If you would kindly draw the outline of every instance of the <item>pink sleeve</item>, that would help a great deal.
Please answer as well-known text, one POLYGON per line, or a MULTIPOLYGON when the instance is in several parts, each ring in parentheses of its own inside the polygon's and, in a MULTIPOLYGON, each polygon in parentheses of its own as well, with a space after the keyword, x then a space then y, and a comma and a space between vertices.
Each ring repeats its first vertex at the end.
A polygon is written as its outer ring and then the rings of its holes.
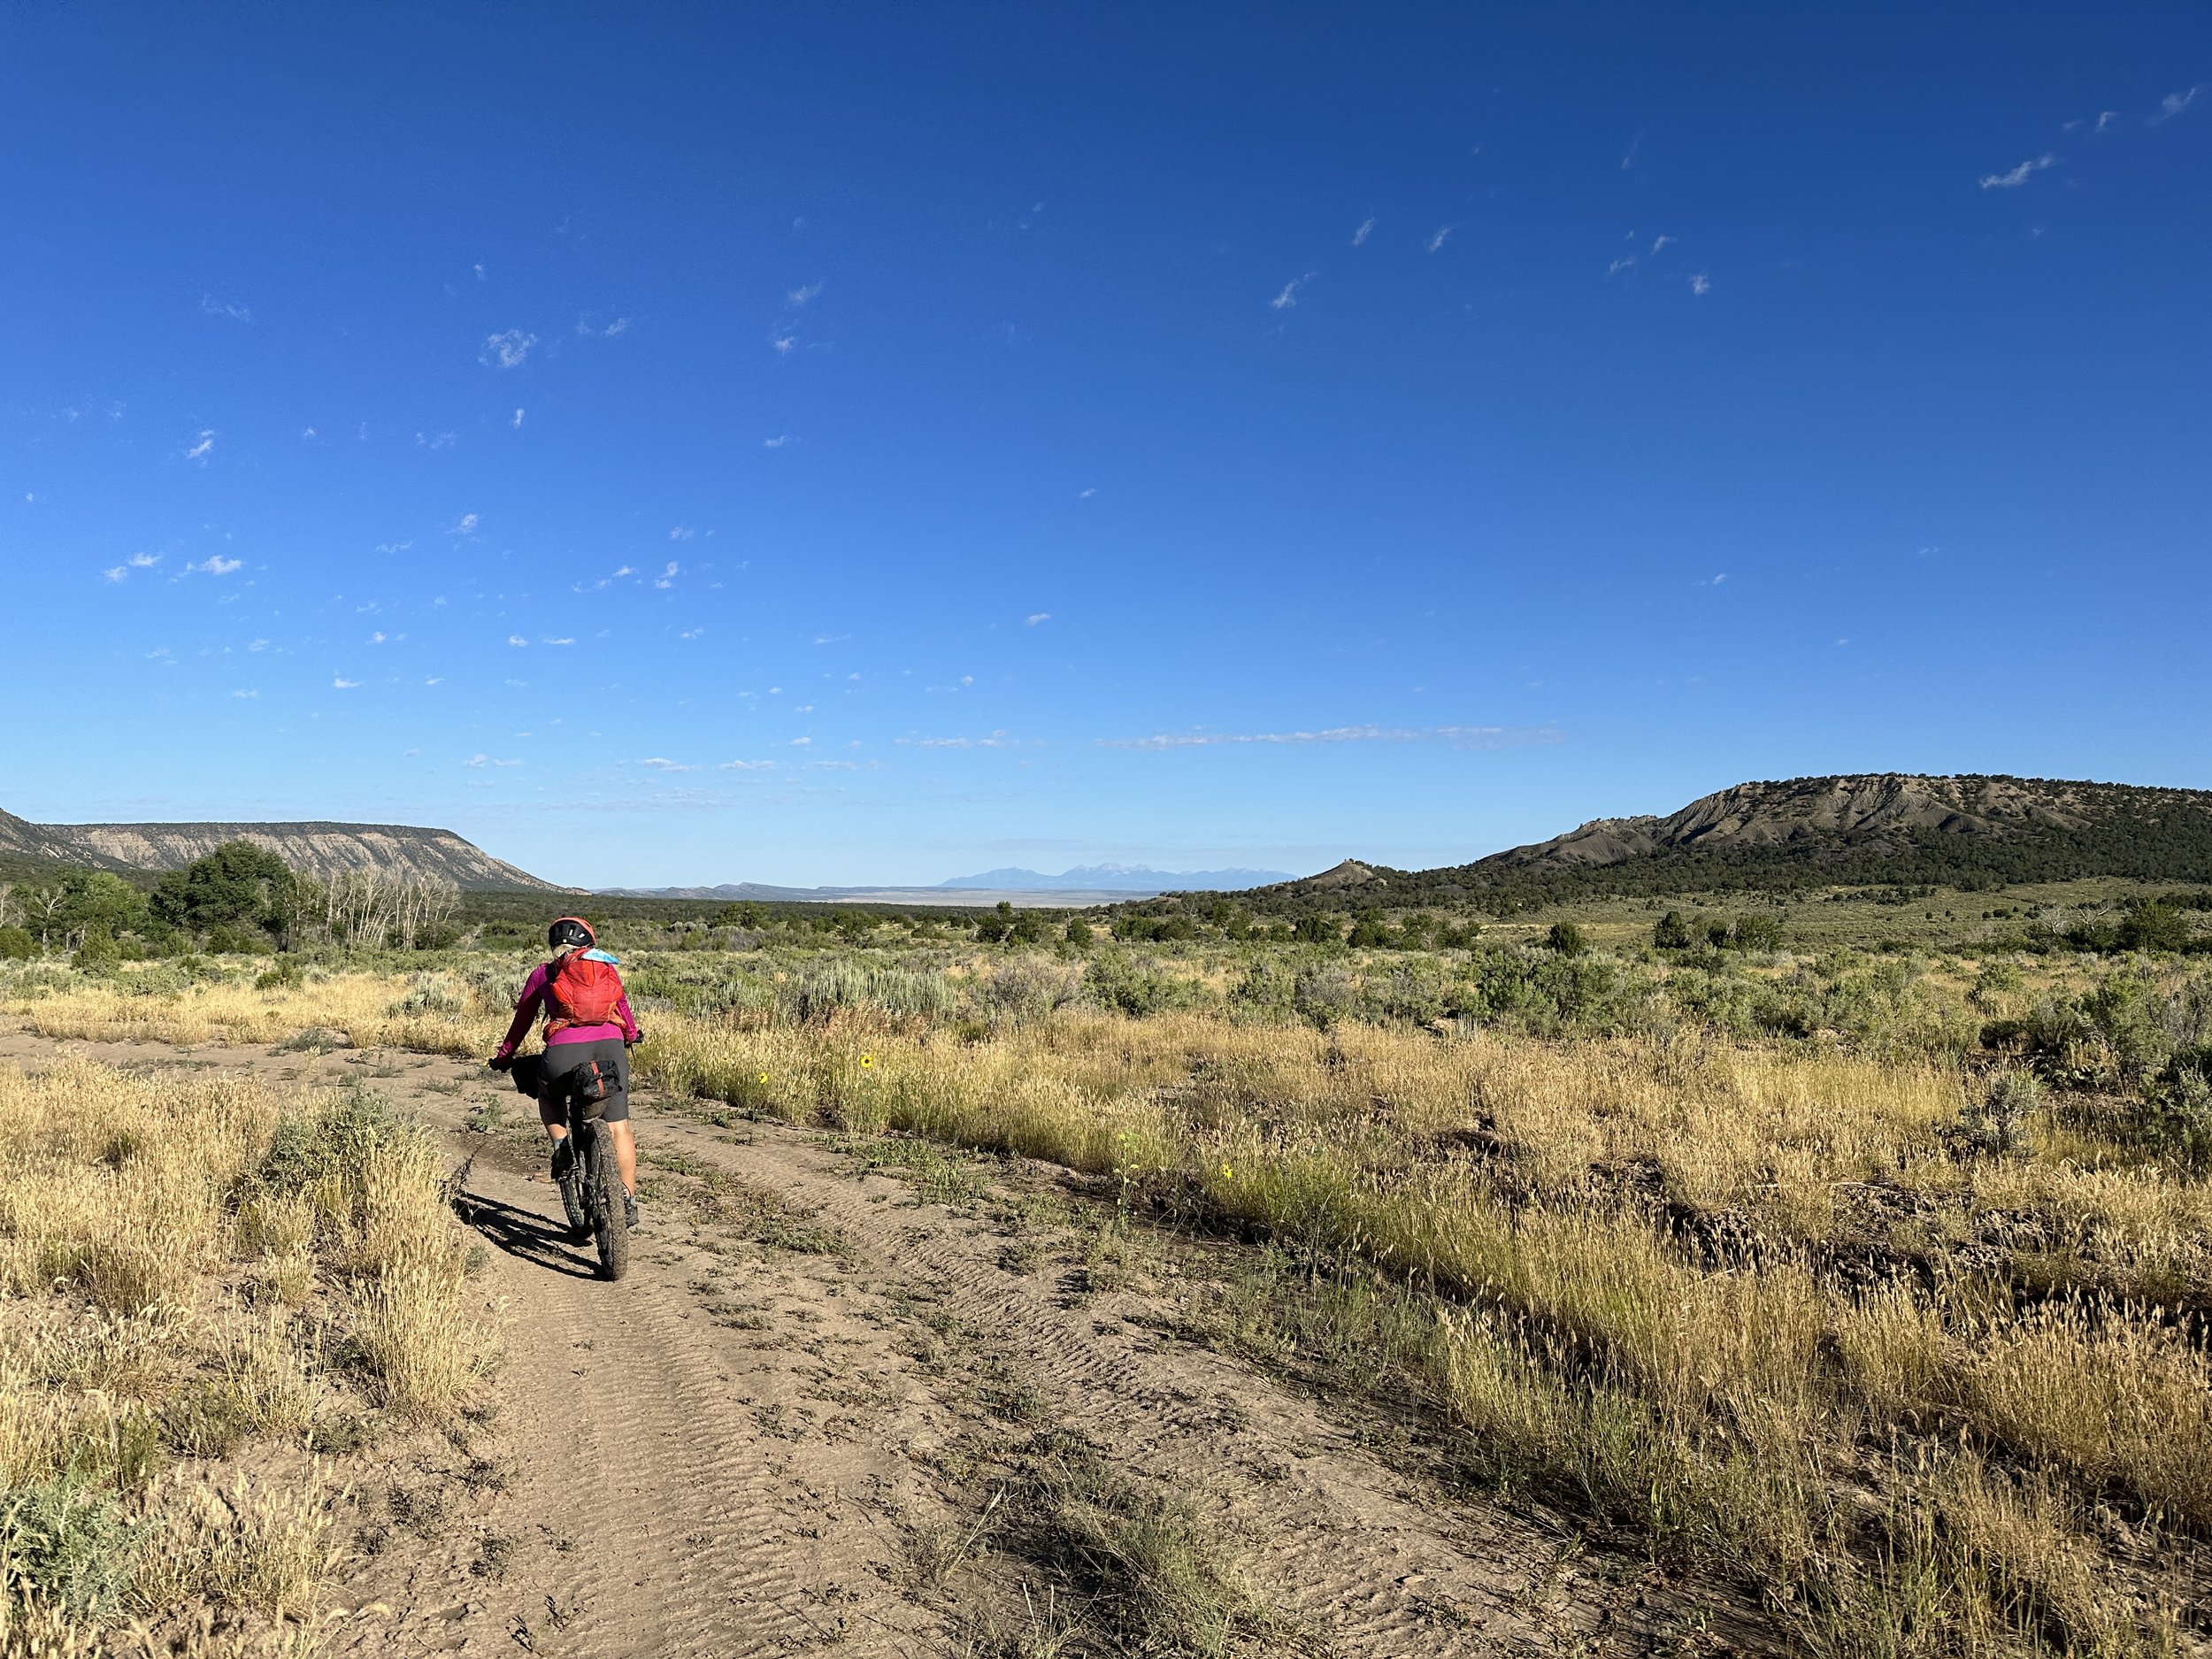
POLYGON ((527 978, 517 1004, 516 1012, 506 1036, 497 1050, 501 1056, 511 1055, 527 1036, 539 1014, 548 975, 547 964, 539 964, 527 978))
POLYGON ((634 1043, 639 1041, 640 1033, 627 998, 626 987, 617 1002, 614 1011, 616 1022, 623 1028, 625 1042, 634 1043))

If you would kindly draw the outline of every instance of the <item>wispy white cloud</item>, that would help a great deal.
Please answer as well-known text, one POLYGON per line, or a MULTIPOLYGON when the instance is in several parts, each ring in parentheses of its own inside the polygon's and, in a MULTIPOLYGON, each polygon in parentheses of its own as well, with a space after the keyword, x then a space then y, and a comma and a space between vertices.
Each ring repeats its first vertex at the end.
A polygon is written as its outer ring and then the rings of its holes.
POLYGON ((1440 250, 1447 242, 1456 226, 1448 224, 1439 228, 1425 243, 1425 251, 1432 255, 1440 250))
POLYGON ((480 282, 487 280, 486 267, 482 263, 479 262, 473 265, 472 269, 476 280, 480 282))
POLYGON ((455 526, 451 534, 461 536, 469 536, 474 534, 480 522, 480 515, 474 512, 470 512, 463 515, 455 526))
POLYGON ((1022 740, 1010 739, 1002 729, 981 737, 955 736, 895 740, 900 745, 928 749, 1011 749, 1022 746, 1022 740))
POLYGON ((211 555, 207 559, 196 564, 188 564, 185 566, 186 572, 217 576, 227 575, 242 568, 242 560, 236 558, 227 558, 219 555, 211 555))
POLYGON ((341 675, 334 676, 333 687, 338 689, 347 689, 358 688, 363 681, 347 680, 341 675))
POLYGON ((412 539, 405 541, 376 544, 374 550, 378 554, 383 556, 390 556, 407 549, 413 545, 412 539))
POLYGON ((1706 273, 1701 273, 1693 276, 1690 280, 1690 289, 1694 296, 1703 296, 1710 292, 1711 287, 1710 280, 1706 273))
POLYGON ((205 314, 224 317, 239 322, 250 322, 253 319, 251 311, 245 307, 216 300, 211 295, 204 293, 200 307, 205 314))
POLYGON ((579 317, 575 330, 580 335, 591 338, 613 338, 626 333, 632 325, 632 319, 626 316, 617 318, 603 326, 595 326, 586 317, 579 317))
POLYGON ((119 582, 126 580, 132 571, 152 569, 159 565, 164 556, 142 552, 133 555, 123 563, 104 571, 104 574, 108 580, 119 582))
POLYGON ((641 759, 637 764, 650 770, 665 772, 688 772, 697 769, 695 765, 678 762, 663 757, 653 757, 641 759))
POLYGON ((2168 95, 2161 102, 2159 108, 2149 119, 2153 125, 2162 124, 2180 114, 2193 104, 2203 88, 2201 85, 2191 87, 2183 91, 2168 95))
POLYGON ((668 539, 673 541, 680 542, 691 541, 697 534, 695 530, 687 526, 679 525, 672 527, 668 534, 668 539))
POLYGON ((239 689, 234 691, 231 695, 234 699, 243 700, 251 700, 257 699, 260 694, 257 689, 239 689))
POLYGON ((1979 180, 1979 187, 1984 189, 2019 188, 2026 183, 2033 173, 2054 166, 2057 159, 2055 154, 2047 152, 2043 156, 2025 160, 2008 172, 1984 176, 1979 180))
POLYGON ((504 370, 518 366, 525 362, 531 349, 538 342, 538 337, 519 328, 514 328, 488 336, 480 356, 480 363, 504 370))
POLYGON ((796 343, 795 335, 783 334, 771 338, 772 348, 780 354, 787 355, 795 349, 796 343))
POLYGON ((790 441, 787 434, 779 434, 764 440, 763 447, 772 449, 778 449, 787 446, 790 441))
POLYGON ((520 648, 526 647, 528 642, 525 637, 518 634, 511 634, 508 638, 506 642, 511 648, 520 648))
POLYGON ((1077 495, 1077 500, 1087 500, 1094 497, 1098 492, 1095 487, 1090 487, 1079 491, 1077 495))
POLYGON ((1625 256, 1613 260, 1609 266, 1607 274, 1609 278, 1627 270, 1634 268, 1638 262, 1634 256, 1625 256))
POLYGON ((186 451, 186 458, 204 465, 206 458, 214 447, 217 434, 213 430, 204 429, 198 434, 197 442, 186 451))
POLYGON ((680 572, 680 565, 674 561, 669 561, 661 576, 655 580, 655 588, 664 589, 672 587, 675 579, 680 572))
POLYGON ((576 641, 572 637, 545 638, 539 642, 543 646, 551 647, 572 647, 576 641))
POLYGON ((1137 750, 1158 750, 1233 745, 1321 745, 1358 742, 1401 742, 1440 741, 1461 747, 1490 748, 1558 741, 1556 728, 1517 728, 1492 726, 1448 726, 1423 728, 1403 728, 1363 725, 1306 731, 1249 733, 1198 732, 1159 734, 1140 738, 1096 739, 1097 747, 1137 750))
POLYGON ((772 760, 749 761, 746 760, 733 760, 718 764, 718 770, 735 772, 764 772, 775 770, 777 764, 772 760))
POLYGON ((1655 256, 1661 252, 1664 248, 1678 240, 1671 234, 1662 234, 1655 238, 1649 251, 1655 256))
POLYGON ((2119 119, 2118 111, 2106 111, 2100 112, 2092 129, 2093 133, 2103 133, 2119 119))
POLYGON ((317 435, 317 429, 311 425, 303 429, 301 435, 303 441, 313 440, 317 435))
POLYGON ((795 309, 803 307, 823 291, 823 283, 818 282, 790 290, 787 295, 787 304, 795 309))
POLYGON ((457 441, 456 434, 450 432, 439 433, 434 435, 419 431, 416 435, 416 445, 435 450, 451 448, 457 441))
POLYGON ((1312 280, 1317 273, 1310 272, 1286 282, 1276 296, 1268 302, 1270 307, 1279 311, 1295 308, 1297 302, 1296 295, 1300 288, 1312 280))
POLYGON ((799 748, 806 748, 812 746, 813 739, 810 736, 802 735, 790 740, 788 746, 799 748))
POLYGON ((1025 626, 1033 627, 1051 619, 1051 612, 1040 612, 1028 615, 1025 619, 1025 626))
POLYGON ((526 412, 523 408, 518 407, 514 410, 511 425, 512 428, 518 429, 523 425, 526 412))
POLYGON ((1374 217, 1370 216, 1356 230, 1352 237, 1350 245, 1356 247, 1362 246, 1369 238, 1375 227, 1376 222, 1374 217))

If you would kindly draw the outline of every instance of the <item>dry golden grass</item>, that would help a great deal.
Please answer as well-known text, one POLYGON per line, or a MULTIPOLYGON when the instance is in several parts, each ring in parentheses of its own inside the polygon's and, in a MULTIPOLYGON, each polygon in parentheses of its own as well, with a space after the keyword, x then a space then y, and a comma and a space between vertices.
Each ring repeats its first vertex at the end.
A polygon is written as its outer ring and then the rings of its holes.
POLYGON ((65 1056, 41 1074, 0 1071, 0 1653, 288 1652, 318 1617, 337 1563, 342 1492, 302 1450, 328 1425, 380 1404, 404 1419, 438 1419, 457 1409, 481 1380, 491 1357, 479 1309, 464 1309, 464 1239, 439 1193, 434 1142, 358 1095, 288 1103, 239 1077, 137 1076, 65 1056), (251 1615, 264 1624, 219 1638, 193 1621, 214 1608, 251 1615))
MULTIPOLYGON (((1116 1177, 1127 1194, 1274 1240, 1314 1259, 1363 1258, 1424 1297, 1437 1314, 1417 1345, 1425 1386, 1498 1476, 1642 1529, 1661 1550, 1717 1562, 1763 1586, 1806 1644, 1836 1653, 2162 1652, 2173 1641, 2166 1605, 2203 1587, 2212 1517, 2212 1386, 2199 1335, 2164 1309, 2205 1309, 2212 1259, 2212 1187, 2047 1121, 2024 1158, 1967 1157, 1955 1134, 1970 1081, 1947 1064, 1855 1056, 1814 1044, 1760 1048, 1689 1035, 1567 1042, 1342 1025, 1327 1033, 1179 1013, 1142 1019, 1071 1010, 978 1033, 840 1016, 820 1025, 653 1015, 641 1072, 672 1093, 855 1132, 899 1131, 1116 1177), (2118 1505, 2136 1542, 2116 1555, 2099 1515, 2118 1505)), ((275 1041, 304 1025, 450 1053, 486 1053, 503 1024, 495 997, 387 977, 340 975, 280 994, 206 988, 165 1002, 96 988, 31 1005, 41 1027, 60 1034, 275 1041)), ((297 1211, 252 1213, 271 1264, 340 1243, 366 1276, 357 1325, 396 1407, 450 1398, 472 1374, 414 1333, 458 1281, 367 1200, 308 1187, 297 1211)), ((84 1217, 71 1212, 0 1260, 18 1283, 58 1264, 121 1314, 157 1300, 161 1263, 83 1247, 84 1217)), ((221 1222, 154 1182, 134 1202, 172 1203, 183 1234, 218 1250, 221 1222)), ((396 1164, 377 1179, 412 1193, 425 1171, 396 1164)))

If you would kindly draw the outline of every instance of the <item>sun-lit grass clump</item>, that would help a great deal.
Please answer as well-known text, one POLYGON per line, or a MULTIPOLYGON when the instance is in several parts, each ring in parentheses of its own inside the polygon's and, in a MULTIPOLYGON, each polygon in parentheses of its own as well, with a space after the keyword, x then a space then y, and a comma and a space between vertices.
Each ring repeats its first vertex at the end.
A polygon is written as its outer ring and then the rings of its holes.
POLYGON ((460 1409, 490 1362, 457 1225, 438 1189, 437 1149, 428 1135, 358 1093, 286 1102, 248 1078, 166 1072, 140 1076, 63 1056, 40 1074, 0 1067, 0 1654, 137 1652, 173 1634, 191 1652, 254 1651, 253 1619, 273 1644, 318 1619, 340 1555, 342 1486, 327 1458, 383 1420, 439 1420, 460 1409), (248 1631, 229 1647, 190 1633, 202 1615, 248 1631))

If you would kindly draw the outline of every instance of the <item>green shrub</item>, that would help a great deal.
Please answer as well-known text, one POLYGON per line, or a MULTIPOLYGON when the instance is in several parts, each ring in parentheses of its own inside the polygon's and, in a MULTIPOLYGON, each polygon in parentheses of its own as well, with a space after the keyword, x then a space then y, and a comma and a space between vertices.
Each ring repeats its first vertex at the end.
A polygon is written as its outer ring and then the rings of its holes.
POLYGON ((1193 986, 1125 954, 1116 952, 1094 958, 1085 974, 1085 989, 1096 1003, 1135 1018, 1189 1005, 1196 999, 1193 986))
POLYGON ((1689 923, 1678 910, 1670 910, 1655 924, 1652 941, 1657 949, 1663 950, 1688 949, 1696 942, 1689 923))
POLYGON ((1287 965, 1270 956, 1250 962, 1239 982, 1229 994, 1232 1007, 1269 1020, 1287 1021, 1295 1016, 1297 976, 1287 965))
POLYGON ((0 960, 28 961, 38 956, 37 942, 26 928, 10 926, 0 927, 0 960))
POLYGON ((313 1113, 288 1113, 280 1120, 258 1171, 252 1175, 251 1185, 281 1196, 297 1192, 329 1176, 355 1172, 368 1152, 421 1132, 399 1117, 384 1098, 365 1089, 352 1088, 337 1093, 313 1113))
POLYGON ((1748 913, 1738 918, 1731 930, 1729 942, 1734 949, 1747 952, 1771 953, 1780 949, 1782 935, 1780 921, 1773 916, 1757 913, 1748 913))
POLYGON ((1341 965, 1329 964, 1313 968, 1298 976, 1294 991, 1294 1006, 1298 1013, 1323 1031, 1356 1016, 1360 1007, 1359 989, 1350 972, 1341 965))
POLYGON ((1590 942, 1585 931, 1577 924, 1564 920, 1553 923, 1545 941, 1547 948, 1561 956, 1578 956, 1588 950, 1590 942))
POLYGON ((115 1617, 129 1585, 141 1546, 152 1529, 150 1523, 130 1521, 116 1501, 90 1493, 80 1479, 67 1475, 58 1480, 16 1488, 0 1498, 0 1586, 11 1601, 19 1601, 27 1590, 83 1621, 104 1623, 115 1617))
POLYGON ((2033 1150, 2027 1123, 2042 1102, 2042 1087, 2033 1072, 2010 1070, 1998 1074, 1979 1100, 1970 1100, 1961 1115, 1958 1141, 1968 1154, 1992 1156, 2020 1156, 2033 1150))

